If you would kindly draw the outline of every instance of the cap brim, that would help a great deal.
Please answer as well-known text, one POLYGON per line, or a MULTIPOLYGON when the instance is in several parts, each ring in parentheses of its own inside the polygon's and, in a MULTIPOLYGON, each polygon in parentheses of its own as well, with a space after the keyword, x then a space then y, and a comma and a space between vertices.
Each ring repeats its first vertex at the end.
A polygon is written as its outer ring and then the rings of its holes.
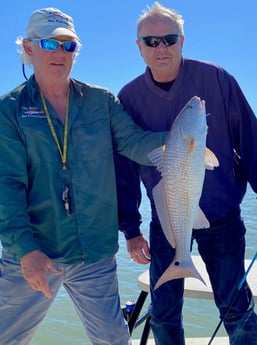
POLYGON ((80 42, 81 42, 76 33, 68 29, 64 28, 56 28, 53 30, 40 30, 37 32, 36 33, 39 37, 44 38, 50 38, 65 35, 63 36, 68 36, 76 39, 80 42))

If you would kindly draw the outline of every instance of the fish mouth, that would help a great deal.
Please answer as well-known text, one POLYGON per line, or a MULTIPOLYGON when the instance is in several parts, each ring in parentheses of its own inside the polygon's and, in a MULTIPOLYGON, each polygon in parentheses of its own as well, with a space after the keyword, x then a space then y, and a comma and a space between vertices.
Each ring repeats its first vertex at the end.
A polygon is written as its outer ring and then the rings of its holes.
POLYGON ((205 100, 201 100, 200 98, 200 103, 201 109, 205 108, 205 100))

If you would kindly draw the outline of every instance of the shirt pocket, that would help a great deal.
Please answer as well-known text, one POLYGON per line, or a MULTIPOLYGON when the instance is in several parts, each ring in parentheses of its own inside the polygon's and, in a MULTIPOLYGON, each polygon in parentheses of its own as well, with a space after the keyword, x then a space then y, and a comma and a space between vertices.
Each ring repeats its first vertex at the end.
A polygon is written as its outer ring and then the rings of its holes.
MULTIPOLYGON (((44 164, 50 164, 48 163, 56 164, 60 159, 60 154, 56 143, 54 139, 46 119, 40 119, 38 120, 32 120, 22 124, 23 139, 24 139, 28 157, 28 162, 39 165, 44 164)), ((60 146, 62 150, 63 144, 63 128, 60 124, 59 126, 54 123, 54 129, 60 146)))

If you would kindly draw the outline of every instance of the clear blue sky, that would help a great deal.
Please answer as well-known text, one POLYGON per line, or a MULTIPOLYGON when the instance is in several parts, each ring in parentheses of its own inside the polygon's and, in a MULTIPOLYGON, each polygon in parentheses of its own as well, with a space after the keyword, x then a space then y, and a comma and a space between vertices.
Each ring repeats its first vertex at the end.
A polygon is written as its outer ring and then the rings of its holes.
MULTIPOLYGON (((20 35, 25 37, 28 18, 34 10, 44 7, 57 7, 73 17, 77 32, 83 42, 83 46, 72 71, 72 76, 80 80, 108 87, 115 93, 127 82, 144 71, 145 65, 139 53, 135 43, 136 35, 136 22, 141 12, 148 5, 152 5, 155 0, 91 0, 53 0, 49 1, 39 0, 13 0, 5 2, 0 13, 0 19, 2 30, 1 38, 4 42, 4 48, 1 52, 0 85, 0 95, 8 91, 24 81, 15 43, 16 37, 20 35)), ((221 65, 229 72, 235 76, 254 111, 257 115, 257 0, 251 0, 242 1, 236 0, 190 0, 160 0, 160 4, 174 9, 184 16, 185 24, 185 42, 183 56, 211 61, 221 65)), ((32 72, 32 68, 26 68, 28 75, 32 72)))

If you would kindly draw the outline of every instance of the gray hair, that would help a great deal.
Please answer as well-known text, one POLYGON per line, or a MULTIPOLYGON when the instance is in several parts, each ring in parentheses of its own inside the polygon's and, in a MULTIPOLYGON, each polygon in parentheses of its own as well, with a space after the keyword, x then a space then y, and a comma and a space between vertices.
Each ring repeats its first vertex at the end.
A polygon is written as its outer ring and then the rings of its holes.
POLYGON ((139 36, 139 34, 141 27, 141 26, 145 19, 150 18, 161 18, 167 16, 171 18, 177 25, 180 33, 182 36, 184 33, 184 20, 180 14, 174 10, 172 10, 161 5, 157 2, 153 2, 155 3, 151 6, 153 7, 147 6, 147 9, 143 11, 143 13, 139 18, 137 22, 137 32, 139 36))
POLYGON ((31 61, 29 56, 28 56, 24 50, 22 42, 23 42, 23 38, 22 36, 18 36, 15 42, 17 46, 17 51, 20 56, 20 59, 23 64, 26 64, 31 65, 31 61))

